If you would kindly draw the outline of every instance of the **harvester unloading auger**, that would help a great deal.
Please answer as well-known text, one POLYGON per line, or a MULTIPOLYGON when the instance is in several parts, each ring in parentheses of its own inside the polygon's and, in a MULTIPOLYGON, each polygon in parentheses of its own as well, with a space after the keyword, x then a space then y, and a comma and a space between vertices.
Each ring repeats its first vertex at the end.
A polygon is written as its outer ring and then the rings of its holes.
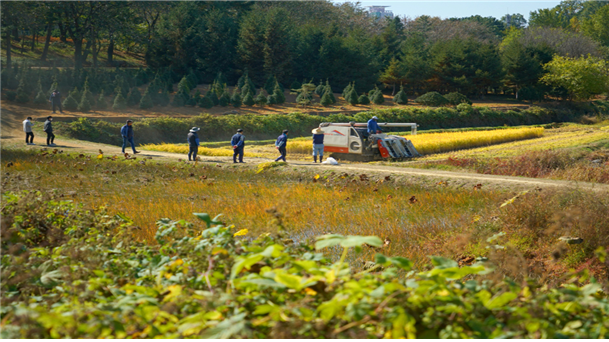
MULTIPOLYGON (((397 159, 410 158, 420 156, 411 141, 400 136, 383 134, 385 133, 369 134, 367 131, 367 124, 351 122, 349 123, 323 123, 319 126, 324 133, 324 152, 330 152, 332 157, 336 159, 355 161, 371 161, 387 159, 397 159)), ((417 128, 417 124, 413 123, 378 123, 378 127, 410 127, 412 135, 416 135, 417 128)))

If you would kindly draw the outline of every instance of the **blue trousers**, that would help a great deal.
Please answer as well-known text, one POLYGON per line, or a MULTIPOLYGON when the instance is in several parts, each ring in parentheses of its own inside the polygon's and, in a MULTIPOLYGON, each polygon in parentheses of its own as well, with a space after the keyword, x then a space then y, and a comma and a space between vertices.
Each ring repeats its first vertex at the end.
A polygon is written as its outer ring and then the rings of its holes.
POLYGON ((125 147, 127 146, 127 142, 129 142, 133 150, 134 155, 136 151, 135 149, 135 145, 134 142, 133 137, 128 138, 123 136, 123 142, 122 149, 122 153, 125 153, 125 147))
POLYGON ((234 149, 233 161, 236 163, 237 161, 237 155, 239 158, 239 162, 243 162, 244 148, 243 146, 234 149))
POLYGON ((279 147, 279 149, 278 149, 281 155, 281 156, 276 159, 275 161, 278 161, 282 159, 285 163, 286 162, 286 158, 287 152, 285 144, 284 146, 279 147))

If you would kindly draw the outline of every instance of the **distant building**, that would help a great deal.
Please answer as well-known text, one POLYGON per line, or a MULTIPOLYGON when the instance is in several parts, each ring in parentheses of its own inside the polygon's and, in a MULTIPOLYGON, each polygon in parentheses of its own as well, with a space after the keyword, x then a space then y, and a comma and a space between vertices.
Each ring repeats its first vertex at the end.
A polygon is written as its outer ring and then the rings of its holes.
POLYGON ((392 19, 393 17, 394 19, 394 14, 389 10, 384 9, 391 6, 366 6, 370 9, 368 11, 370 16, 380 19, 387 17, 392 19))

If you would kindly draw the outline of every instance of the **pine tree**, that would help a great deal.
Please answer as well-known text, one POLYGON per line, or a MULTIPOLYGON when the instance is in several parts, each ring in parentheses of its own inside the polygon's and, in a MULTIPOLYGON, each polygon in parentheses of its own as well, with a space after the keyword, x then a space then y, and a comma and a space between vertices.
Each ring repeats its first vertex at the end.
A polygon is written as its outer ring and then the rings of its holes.
POLYGON ((230 95, 227 90, 223 92, 219 99, 219 105, 223 107, 225 107, 229 105, 230 103, 230 99, 231 99, 230 95))
POLYGON ((254 95, 254 88, 252 88, 249 82, 245 82, 243 86, 239 88, 241 91, 241 95, 244 99, 248 94, 254 95))
POLYGON ((53 81, 51 86, 48 92, 47 96, 50 96, 54 90, 57 90, 58 86, 57 80, 56 76, 53 76, 53 81))
POLYGON ((188 94, 191 92, 192 88, 186 76, 184 76, 180 81, 178 84, 178 92, 182 91, 183 92, 188 94))
POLYGON ((76 86, 71 93, 70 91, 70 95, 75 99, 80 99, 82 95, 76 86))
POLYGON ((16 91, 16 102, 23 103, 27 103, 29 100, 29 95, 27 90, 26 92, 26 86, 25 77, 22 76, 19 81, 19 85, 16 91))
POLYGON ((243 104, 247 106, 252 106, 256 103, 253 96, 252 96, 251 92, 249 93, 247 93, 243 99, 243 104))
POLYGON ((403 87, 402 85, 400 88, 400 91, 394 96, 393 101, 398 104, 400 105, 404 105, 408 103, 408 99, 403 87))
POLYGON ((375 91, 374 94, 371 99, 374 104, 380 105, 384 103, 384 99, 382 91, 375 87, 375 91))
POLYGON ((332 101, 332 100, 330 96, 330 93, 326 90, 322 97, 321 96, 320 104, 325 107, 327 107, 334 103, 332 101))
POLYGON ((277 103, 277 104, 281 104, 285 103, 285 95, 283 91, 278 83, 276 83, 273 91, 273 95, 275 95, 277 103))
POLYGON ((91 104, 87 95, 86 92, 83 92, 81 99, 78 105, 77 110, 81 112, 88 112, 91 108, 91 104))
POLYGON ((179 89, 175 96, 174 97, 172 102, 171 105, 175 107, 181 107, 185 105, 188 101, 189 100, 189 96, 185 91, 184 89, 179 89))
POLYGON ((213 101, 207 96, 203 96, 198 102, 198 106, 202 108, 206 108, 208 109, 213 107, 214 105, 213 101))
POLYGON ((113 107, 112 107, 114 110, 121 111, 127 108, 127 102, 125 98, 123 97, 122 92, 118 92, 118 93, 115 97, 113 105, 113 107))
POLYGON ((169 105, 170 101, 170 99, 169 92, 166 90, 164 90, 160 92, 160 94, 156 97, 158 98, 157 103, 157 105, 165 107, 165 106, 169 105))
POLYGON ((269 94, 273 94, 275 86, 277 82, 275 76, 270 76, 267 80, 264 86, 264 88, 267 92, 269 94))
POLYGON ((90 90, 89 79, 88 77, 87 77, 84 84, 84 88, 81 97, 86 96, 89 103, 92 108, 95 104, 96 100, 94 96, 90 90))
POLYGON ((344 89, 342 93, 342 96, 345 100, 347 96, 350 93, 353 88, 353 86, 350 82, 344 89))
POLYGON ((142 97, 137 87, 133 87, 129 92, 127 96, 127 105, 130 106, 135 106, 139 105, 140 102, 142 97))
POLYGON ((237 88, 235 87, 233 94, 230 100, 232 106, 236 108, 239 108, 242 104, 242 99, 240 94, 239 93, 237 88))
POLYGON ((214 89, 212 89, 207 92, 206 97, 208 97, 212 102, 214 107, 215 106, 219 105, 219 99, 214 89))
POLYGON ((277 104, 277 99, 275 95, 276 94, 272 94, 268 96, 267 97, 266 101, 267 105, 271 106, 272 105, 277 104))
POLYGON ((152 98, 152 92, 151 94, 152 89, 150 85, 145 92, 143 97, 140 99, 139 106, 140 109, 148 109, 153 107, 154 105, 152 98))
POLYGON ((325 93, 325 85, 324 85, 322 80, 320 80, 320 82, 318 86, 317 86, 315 90, 315 94, 316 94, 320 97, 322 97, 325 93))
POLYGON ((194 94, 190 98, 186 104, 186 105, 191 106, 196 106, 200 100, 201 96, 201 94, 199 90, 197 89, 194 94))
POLYGON ((33 102, 36 104, 42 105, 47 103, 48 98, 43 91, 40 78, 38 79, 37 94, 33 102))
POLYGON ((71 93, 70 93, 66 99, 62 102, 63 109, 73 111, 77 110, 78 106, 78 103, 71 93))
POLYGON ((368 96, 364 93, 358 99, 359 104, 366 105, 370 104, 370 100, 368 96))
POLYGON ((261 88, 258 95, 256 96, 255 100, 256 104, 260 105, 261 106, 265 106, 267 103, 267 96, 263 93, 265 92, 263 88, 261 88))
POLYGON ((97 100, 96 107, 98 109, 107 109, 108 105, 108 104, 104 96, 104 91, 105 90, 101 89, 100 94, 97 100))
POLYGON ((346 95, 348 96, 344 99, 350 104, 353 105, 357 105, 358 103, 358 97, 357 93, 354 88, 346 95))
POLYGON ((188 74, 186 77, 189 83, 190 88, 191 90, 196 88, 199 82, 198 78, 192 69, 190 69, 188 74))
POLYGON ((327 92, 328 92, 333 104, 335 104, 337 101, 333 93, 333 91, 330 85, 328 80, 327 79, 325 87, 325 90, 324 95, 326 91, 327 92))

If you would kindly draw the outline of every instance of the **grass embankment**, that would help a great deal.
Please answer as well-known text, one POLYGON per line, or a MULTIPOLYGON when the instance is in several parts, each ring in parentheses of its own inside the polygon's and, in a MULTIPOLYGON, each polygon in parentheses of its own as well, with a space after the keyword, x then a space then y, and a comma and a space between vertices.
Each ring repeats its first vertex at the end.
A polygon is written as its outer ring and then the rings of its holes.
MULTIPOLYGON (((189 118, 177 118, 165 117, 136 120, 134 125, 136 130, 136 144, 183 143, 190 128, 196 126, 201 128, 199 135, 202 141, 228 141, 238 128, 242 128, 249 140, 275 139, 285 129, 289 129, 291 137, 309 137, 312 130, 322 122, 366 122, 375 114, 381 122, 413 122, 419 124, 421 130, 475 127, 532 125, 574 121, 585 115, 599 115, 605 111, 605 102, 597 101, 591 104, 582 104, 578 107, 563 107, 549 108, 533 107, 520 111, 511 110, 507 111, 496 110, 484 107, 473 107, 466 111, 452 108, 423 108, 407 107, 363 112, 350 116, 335 114, 326 117, 300 113, 261 115, 248 114, 215 116, 207 114, 189 118)), ((56 122, 58 132, 72 138, 116 145, 122 144, 119 133, 122 124, 84 118, 70 123, 56 122)))
MULTIPOLYGON (((387 252, 410 258, 417 265, 424 264, 431 253, 456 258, 464 255, 485 256, 490 251, 483 249, 486 237, 499 232, 505 232, 515 252, 537 256, 522 260, 525 274, 529 262, 543 262, 548 273, 532 273, 528 275, 541 277, 552 276, 584 261, 609 234, 600 239, 594 236, 609 229, 608 202, 583 194, 559 195, 544 192, 525 195, 511 206, 500 208, 500 204, 512 195, 504 193, 447 187, 443 182, 436 184, 404 185, 397 179, 345 173, 339 174, 326 170, 317 177, 314 172, 281 167, 259 173, 255 169, 223 165, 175 163, 159 165, 145 160, 99 159, 49 153, 43 156, 39 153, 3 150, 3 173, 7 172, 3 185, 4 191, 33 190, 57 193, 89 207, 107 206, 111 213, 124 213, 143 229, 138 234, 138 239, 152 241, 156 220, 163 217, 175 219, 190 216, 193 211, 227 215, 237 227, 249 229, 249 237, 276 230, 278 217, 289 238, 300 241, 327 233, 351 235, 375 235, 392 240, 387 252), (586 237, 584 249, 568 251, 564 264, 552 262, 550 254, 561 234, 586 237), (581 206, 580 217, 587 219, 581 225, 556 228, 554 233, 546 235, 540 233, 566 218, 561 215, 567 209, 581 206)), ((375 251, 367 250, 357 260, 372 260, 375 251)))
POLYGON ((460 170, 471 170, 479 173, 501 175, 520 176, 604 183, 609 183, 609 123, 605 122, 595 125, 583 125, 569 124, 559 128, 551 129, 546 129, 543 137, 460 151, 425 156, 423 159, 408 165, 417 167, 459 171, 460 170))

